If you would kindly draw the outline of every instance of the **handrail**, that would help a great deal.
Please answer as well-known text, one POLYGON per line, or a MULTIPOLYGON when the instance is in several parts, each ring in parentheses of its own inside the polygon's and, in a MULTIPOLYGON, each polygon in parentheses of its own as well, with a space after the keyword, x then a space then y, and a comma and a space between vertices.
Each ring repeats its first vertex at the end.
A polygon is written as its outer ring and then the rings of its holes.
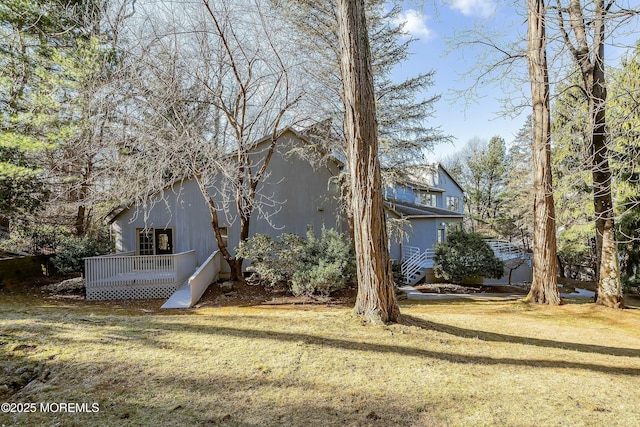
POLYGON ((490 239, 486 239, 487 244, 488 244, 499 259, 504 260, 513 258, 518 257, 523 257, 526 255, 526 251, 520 246, 516 245, 511 242, 503 240, 490 239))
MULTIPOLYGON (((422 251, 417 247, 407 245, 403 245, 403 257, 401 265, 401 270, 405 278, 405 283, 410 284, 417 277, 416 274, 428 268, 433 265, 434 249, 429 249, 422 251)), ((523 248, 508 241, 493 239, 484 239, 498 258, 503 261, 518 257, 525 259, 528 265, 532 265, 531 257, 523 248)))
POLYGON ((408 258, 404 259, 401 265, 401 270, 405 278, 405 283, 408 284, 412 281, 416 273, 417 273, 428 268, 429 264, 433 262, 434 250, 429 248, 421 253, 420 249, 412 246, 406 246, 406 251, 402 251, 410 255, 408 258))
POLYGON ((222 257, 220 251, 218 250, 213 252, 191 276, 188 280, 191 295, 190 302, 190 307, 196 304, 202 296, 210 284, 217 279, 221 269, 221 261, 222 257))

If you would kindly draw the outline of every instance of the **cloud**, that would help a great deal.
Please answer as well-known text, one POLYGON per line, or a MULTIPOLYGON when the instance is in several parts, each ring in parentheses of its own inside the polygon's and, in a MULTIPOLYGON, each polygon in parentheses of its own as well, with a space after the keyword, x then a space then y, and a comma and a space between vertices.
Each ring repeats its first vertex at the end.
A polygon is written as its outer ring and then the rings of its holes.
POLYGON ((479 16, 486 18, 493 14, 496 8, 495 0, 450 0, 450 7, 460 12, 464 15, 469 16, 479 16))
POLYGON ((403 25, 403 31, 408 35, 421 39, 425 41, 433 37, 434 35, 433 31, 427 27, 426 22, 429 16, 426 16, 420 12, 412 9, 407 9, 392 21, 395 25, 403 25))

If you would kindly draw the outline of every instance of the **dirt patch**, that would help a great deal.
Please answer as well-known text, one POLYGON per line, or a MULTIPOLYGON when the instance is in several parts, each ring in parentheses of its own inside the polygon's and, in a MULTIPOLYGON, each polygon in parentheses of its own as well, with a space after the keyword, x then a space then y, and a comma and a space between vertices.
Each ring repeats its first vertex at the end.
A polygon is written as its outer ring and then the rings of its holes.
MULTIPOLYGON (((244 284, 225 281, 221 281, 211 285, 197 304, 195 308, 206 307, 247 306, 262 305, 316 305, 339 306, 352 305, 355 300, 356 292, 356 286, 348 287, 329 296, 306 296, 294 297, 284 289, 267 289, 259 283, 251 282, 244 284)), ((0 287, 0 292, 13 299, 42 299, 46 301, 73 306, 100 306, 117 310, 122 309, 152 313, 161 312, 160 308, 166 299, 86 301, 84 282, 80 276, 75 277, 44 277, 0 287)))
POLYGON ((61 281, 48 284, 41 287, 41 292, 50 294, 51 295, 85 295, 85 289, 84 282, 82 277, 74 277, 61 281))
POLYGON ((330 296, 300 296, 298 297, 290 295, 284 288, 268 289, 256 282, 248 282, 244 284, 236 282, 220 282, 211 285, 195 307, 226 306, 274 305, 293 305, 310 304, 333 305, 343 305, 352 304, 355 300, 356 290, 355 286, 349 287, 334 293, 330 296))

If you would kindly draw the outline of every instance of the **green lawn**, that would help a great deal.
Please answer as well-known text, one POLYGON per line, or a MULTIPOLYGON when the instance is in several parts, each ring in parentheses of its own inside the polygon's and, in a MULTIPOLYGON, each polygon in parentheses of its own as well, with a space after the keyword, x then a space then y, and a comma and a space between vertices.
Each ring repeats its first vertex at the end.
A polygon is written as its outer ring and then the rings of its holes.
POLYGON ((630 426, 640 424, 640 310, 615 311, 590 304, 570 304, 560 307, 539 307, 516 302, 430 302, 401 305, 406 324, 383 327, 363 326, 346 308, 303 306, 212 307, 176 312, 160 312, 110 304, 68 303, 40 298, 20 299, 0 294, 0 403, 75 403, 98 404, 99 412, 68 412, 0 413, 0 425, 82 426, 301 425, 367 425, 538 426, 557 425, 630 426))

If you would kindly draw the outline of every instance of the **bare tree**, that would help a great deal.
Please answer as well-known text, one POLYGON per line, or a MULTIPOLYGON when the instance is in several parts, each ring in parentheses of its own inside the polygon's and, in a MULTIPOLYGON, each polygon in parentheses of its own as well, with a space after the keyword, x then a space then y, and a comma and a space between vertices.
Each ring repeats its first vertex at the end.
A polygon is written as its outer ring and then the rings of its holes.
POLYGON ((533 151, 534 189, 533 275, 532 285, 526 300, 532 302, 556 305, 562 303, 557 286, 556 231, 551 167, 550 110, 550 94, 546 53, 547 43, 545 27, 546 13, 544 0, 528 0, 528 58, 533 110, 533 151))
MULTIPOLYGON (((605 46, 607 14, 616 1, 611 1, 605 6, 604 0, 594 0, 592 13, 589 22, 585 16, 586 6, 579 0, 571 0, 563 4, 562 0, 556 0, 559 26, 564 42, 580 72, 583 82, 582 89, 587 100, 590 119, 590 135, 588 150, 591 162, 596 230, 596 241, 598 290, 597 303, 611 307, 624 308, 624 302, 622 297, 618 251, 616 242, 612 193, 612 176, 609 164, 608 142, 609 136, 606 121, 607 92, 606 87, 604 50, 605 46)), ((627 15, 632 11, 620 11, 627 15)))
POLYGON ((280 129, 296 123, 292 108, 305 93, 290 75, 294 62, 284 54, 283 42, 272 28, 279 27, 286 36, 286 30, 264 3, 259 1, 239 2, 202 0, 201 5, 182 4, 177 11, 170 5, 159 14, 152 15, 143 22, 146 33, 138 34, 137 40, 148 40, 133 58, 136 71, 137 101, 132 116, 136 118, 131 144, 133 153, 127 163, 136 165, 135 171, 129 166, 124 176, 128 176, 126 184, 139 195, 158 190, 174 180, 194 178, 210 212, 212 229, 219 249, 230 267, 232 280, 243 280, 242 267, 243 259, 235 257, 220 229, 238 221, 240 242, 248 238, 251 219, 257 215, 270 216, 263 208, 279 203, 259 193, 259 187, 268 174, 269 163, 276 148, 280 129))
POLYGON ((354 312, 370 323, 398 322, 400 313, 395 296, 384 217, 380 166, 378 158, 378 141, 374 91, 366 19, 364 13, 364 0, 338 0, 337 7, 341 53, 341 72, 344 92, 343 97, 345 108, 344 132, 347 138, 347 167, 349 171, 350 196, 358 274, 358 292, 354 312))

